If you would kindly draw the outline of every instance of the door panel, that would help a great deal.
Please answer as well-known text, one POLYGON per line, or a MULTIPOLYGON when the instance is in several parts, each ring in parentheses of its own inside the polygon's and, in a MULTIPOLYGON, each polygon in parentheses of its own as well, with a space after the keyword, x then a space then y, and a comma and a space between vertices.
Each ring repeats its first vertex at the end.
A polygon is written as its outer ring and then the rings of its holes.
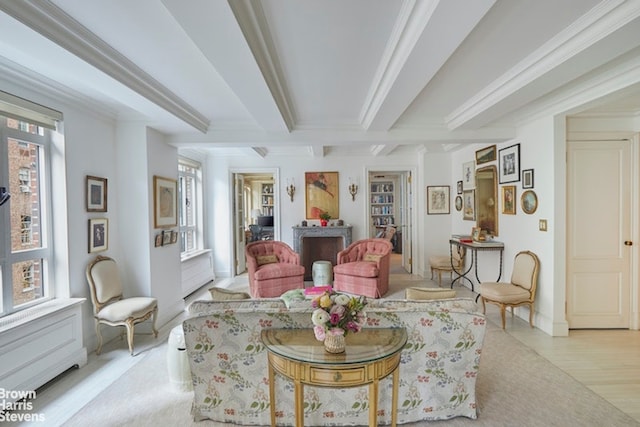
POLYGON ((234 225, 235 231, 234 235, 236 252, 235 257, 236 275, 242 274, 246 269, 246 261, 244 252, 246 236, 245 233, 245 217, 244 208, 245 204, 244 199, 244 177, 239 174, 235 174, 234 185, 234 225))
POLYGON ((630 328, 630 248, 623 243, 630 238, 630 141, 590 141, 586 142, 568 142, 568 168, 567 275, 567 317, 570 328, 630 328))

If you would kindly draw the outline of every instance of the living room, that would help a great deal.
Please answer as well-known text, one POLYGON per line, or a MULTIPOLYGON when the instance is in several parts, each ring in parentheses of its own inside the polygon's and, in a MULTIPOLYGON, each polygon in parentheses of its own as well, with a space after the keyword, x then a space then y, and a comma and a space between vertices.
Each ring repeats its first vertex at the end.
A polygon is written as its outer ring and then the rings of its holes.
MULTIPOLYGON (((363 86, 358 100, 342 106, 338 101, 313 116, 330 84, 322 87, 311 98, 313 106, 298 110, 294 127, 278 106, 281 94, 274 96, 263 86, 238 85, 243 64, 221 64, 219 78, 240 94, 210 116, 224 125, 207 127, 197 109, 215 97, 206 76, 196 88, 173 90, 193 103, 187 106, 171 97, 153 101, 154 88, 132 90, 124 85, 113 85, 112 68, 82 61, 59 46, 64 43, 42 37, 16 17, 22 5, 3 5, 0 90, 61 112, 64 135, 52 151, 51 178, 56 278, 51 292, 57 298, 86 298, 81 307, 81 330, 77 332, 86 352, 94 351, 96 339, 84 267, 97 255, 87 251, 87 221, 97 218, 109 219, 108 250, 103 253, 119 261, 130 295, 152 295, 159 299, 159 325, 164 325, 184 310, 185 302, 179 288, 181 267, 180 245, 155 247, 154 239, 159 230, 153 224, 153 176, 175 177, 179 156, 202 163, 205 212, 203 249, 211 249, 216 278, 233 278, 232 215, 232 174, 236 171, 251 172, 272 171, 281 214, 275 218, 276 238, 292 245, 292 227, 305 220, 304 173, 323 171, 338 172, 340 219, 353 226, 354 240, 368 237, 369 171, 410 171, 412 175, 411 223, 412 273, 423 278, 429 275, 428 257, 448 252, 451 234, 469 234, 477 221, 466 219, 454 206, 458 182, 463 180, 463 165, 476 159, 476 152, 495 145, 497 154, 518 145, 520 170, 533 170, 538 206, 534 214, 525 214, 518 203, 516 214, 500 213, 497 239, 505 244, 502 276, 508 278, 515 253, 527 249, 539 254, 541 263, 535 319, 536 328, 551 336, 567 336, 571 327, 565 310, 570 285, 568 256, 573 247, 569 239, 576 231, 569 226, 585 212, 570 216, 567 156, 569 140, 626 139, 636 154, 640 125, 637 105, 631 103, 639 93, 638 6, 630 0, 615 6, 607 2, 572 2, 554 17, 557 28, 539 36, 522 54, 534 62, 527 65, 510 57, 511 67, 505 65, 446 104, 446 115, 431 115, 418 107, 430 97, 442 98, 449 86, 430 87, 423 93, 428 77, 416 82, 403 75, 392 81, 380 80, 380 91, 405 82, 412 87, 392 90, 390 99, 378 99, 372 90, 369 106, 380 110, 359 120, 368 86, 363 86), (601 45, 594 42, 572 61, 554 58, 553 75, 547 75, 544 60, 533 61, 538 49, 564 29, 565 40, 554 47, 575 53, 577 43, 596 33, 601 45), (108 178, 108 210, 98 215, 86 211, 85 188, 87 175, 108 178), (449 186, 450 214, 427 214, 428 186, 449 186), (579 29, 570 25, 583 16, 615 30, 579 29), (90 76, 96 77, 96 86, 70 89, 69 78, 90 76), (286 193, 287 180, 294 180, 297 188, 292 201, 286 193), (350 177, 360 185, 353 201, 348 191, 350 177), (105 102, 101 85, 120 98, 105 102), (532 85, 517 64, 538 77, 532 85), (247 126, 235 133, 231 125, 234 119, 247 126), (269 120, 276 110, 281 119, 275 126, 269 120), (258 113, 258 106, 268 98, 270 106, 258 113), (74 62, 77 69, 62 69, 65 62, 74 62), (23 58, 30 49, 41 57, 23 58), (546 220, 546 231, 541 231, 540 220, 546 220), (333 128, 324 127, 322 122, 332 122, 333 128)), ((144 6, 130 4, 131 14, 121 14, 104 4, 96 15, 85 6, 63 2, 45 3, 51 22, 59 7, 114 45, 127 44, 115 34, 108 35, 95 15, 121 19, 128 31, 137 25, 131 18, 148 12, 151 21, 170 11, 182 23, 194 21, 193 11, 179 11, 176 2, 166 1, 160 10, 144 12, 144 6)), ((414 69, 441 82, 447 74, 460 87, 470 78, 468 64, 480 66, 489 61, 466 59, 482 41, 470 37, 464 46, 462 31, 452 43, 445 71, 414 69)), ((475 21, 465 23, 468 34, 476 26, 481 37, 491 35, 487 28, 509 15, 509 2, 486 2, 483 10, 474 10, 475 21)), ((638 281, 627 277, 627 330, 640 327, 638 281)), ((165 79, 162 64, 145 65, 142 57, 137 64, 158 81, 165 79)), ((497 259, 489 257, 480 268, 479 277, 494 277, 497 259)), ((378 56, 383 50, 394 21, 384 21, 387 34, 376 33, 378 56)), ((213 5, 220 21, 233 15, 232 5, 213 5)), ((629 272, 637 270, 637 246, 629 246, 629 272)), ((526 190, 521 181, 498 184, 498 199, 504 186, 515 185, 517 198, 526 190)), ((153 43, 153 38, 131 38, 131 50, 146 51, 138 43, 153 43)), ((216 34, 215 40, 243 38, 238 23, 232 35, 216 34)), ((241 59, 252 58, 251 70, 260 69, 246 45, 241 59)), ((550 5, 532 10, 542 17, 553 13, 550 5)), ((637 185, 624 194, 634 201, 639 200, 637 185)), ((638 241, 636 224, 624 241, 638 241)), ((380 19, 384 12, 367 11, 366 19, 380 19)), ((267 13, 275 29, 279 8, 267 13)), ((480 51, 498 62, 489 52, 507 47, 500 45, 480 51)), ((356 69, 378 69, 372 59, 356 69)), ((516 316, 528 319, 527 309, 517 309, 516 316)), ((325 81, 320 72, 311 74, 314 82, 325 81)), ((399 1, 388 7, 399 17, 399 1)), ((638 209, 636 202, 628 208, 632 218, 638 209)), ((177 75, 192 75, 190 71, 171 69, 177 75)), ((438 11, 452 19, 456 15, 447 9, 438 11)), ((538 26, 520 16, 526 28, 538 26)), ((636 171, 638 155, 629 156, 636 171)), ((340 75, 340 66, 325 73, 340 75)), ((518 13, 526 16, 526 7, 519 5, 518 13)), ((592 236, 601 237, 590 222, 592 236)), ((78 36, 66 35, 81 46, 78 36)), ((184 49, 190 53, 200 41, 184 49)), ((126 70, 130 63, 120 63, 120 70, 126 70)), ((488 164, 500 166, 500 158, 488 164)), ((291 71, 293 81, 301 75, 291 71)))

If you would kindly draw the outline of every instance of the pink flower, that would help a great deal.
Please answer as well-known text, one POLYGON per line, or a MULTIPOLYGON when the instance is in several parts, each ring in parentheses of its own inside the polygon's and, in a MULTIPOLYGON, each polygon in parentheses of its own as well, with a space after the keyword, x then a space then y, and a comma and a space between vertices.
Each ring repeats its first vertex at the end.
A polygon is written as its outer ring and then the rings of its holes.
POLYGON ((313 327, 315 338, 319 341, 324 341, 325 337, 325 331, 324 327, 320 325, 317 325, 313 327))

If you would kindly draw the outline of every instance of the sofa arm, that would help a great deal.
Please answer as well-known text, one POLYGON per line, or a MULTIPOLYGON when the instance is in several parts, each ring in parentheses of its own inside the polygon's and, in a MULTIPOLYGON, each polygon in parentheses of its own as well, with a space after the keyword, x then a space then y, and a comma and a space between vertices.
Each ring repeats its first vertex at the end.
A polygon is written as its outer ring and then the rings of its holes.
POLYGON ((289 249, 284 247, 280 247, 278 253, 276 254, 280 263, 284 263, 291 264, 300 265, 300 261, 299 254, 289 249))

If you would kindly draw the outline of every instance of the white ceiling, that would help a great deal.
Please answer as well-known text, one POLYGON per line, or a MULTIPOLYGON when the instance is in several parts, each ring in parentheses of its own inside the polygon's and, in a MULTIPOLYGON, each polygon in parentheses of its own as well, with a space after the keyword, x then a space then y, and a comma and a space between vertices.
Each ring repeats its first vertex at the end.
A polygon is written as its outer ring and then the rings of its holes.
MULTIPOLYGON (((515 125, 590 89, 616 70, 628 69, 640 59, 640 0, 348 0, 148 0, 28 0, 0 2, 0 70, 11 80, 28 82, 34 87, 45 84, 77 103, 119 119, 138 120, 170 135, 170 141, 178 147, 213 150, 218 154, 271 156, 308 154, 315 156, 405 153, 423 149, 436 152, 454 150, 470 143, 495 143, 515 137, 515 125)), ((568 103, 566 107, 583 114, 640 114, 640 78, 635 71, 622 87, 611 87, 612 95, 579 107, 568 103)))

